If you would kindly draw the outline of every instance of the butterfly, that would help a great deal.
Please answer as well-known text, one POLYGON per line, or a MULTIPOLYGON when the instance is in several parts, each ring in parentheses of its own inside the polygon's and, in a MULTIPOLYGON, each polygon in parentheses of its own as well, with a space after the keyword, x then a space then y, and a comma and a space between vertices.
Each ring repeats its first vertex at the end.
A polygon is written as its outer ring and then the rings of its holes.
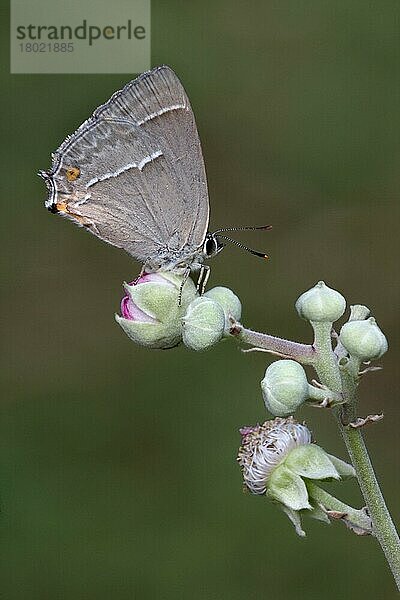
POLYGON ((151 272, 162 270, 188 274, 199 269, 202 290, 208 278, 209 268, 203 261, 220 252, 228 240, 263 258, 267 256, 225 236, 222 232, 249 229, 269 229, 271 226, 226 228, 209 233, 209 201, 206 174, 201 146, 194 115, 187 95, 177 76, 170 67, 163 65, 144 73, 113 94, 109 100, 98 108, 53 154, 51 169, 38 173, 46 182, 48 194, 45 204, 50 211, 68 218, 101 239, 124 250, 143 264, 142 271, 151 272))

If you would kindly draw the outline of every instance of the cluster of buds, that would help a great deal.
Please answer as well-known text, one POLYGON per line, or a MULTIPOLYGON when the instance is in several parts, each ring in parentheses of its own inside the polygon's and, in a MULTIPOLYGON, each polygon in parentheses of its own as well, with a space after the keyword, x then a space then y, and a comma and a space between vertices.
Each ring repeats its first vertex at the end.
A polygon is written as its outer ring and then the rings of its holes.
POLYGON ((226 336, 229 330, 229 318, 241 319, 241 302, 229 288, 215 287, 200 297, 191 278, 167 272, 156 273, 144 273, 134 282, 124 285, 126 294, 121 303, 121 316, 116 314, 116 320, 130 338, 136 343, 149 348, 165 349, 174 347, 182 342, 191 350, 206 350, 226 336))
MULTIPOLYGON (((373 317, 367 318, 370 312, 366 307, 357 305, 351 308, 350 318, 341 328, 339 335, 336 334, 337 344, 334 352, 331 345, 331 340, 334 323, 343 316, 346 308, 346 301, 340 293, 328 287, 324 282, 320 281, 312 288, 301 295, 295 305, 299 316, 310 322, 315 334, 313 348, 315 352, 314 365, 318 372, 318 365, 324 362, 334 361, 333 368, 338 371, 351 368, 355 383, 358 383, 360 363, 380 358, 388 348, 387 340, 373 317)), ((297 361, 284 359, 271 364, 267 369, 261 383, 262 394, 266 408, 274 416, 291 416, 304 402, 316 406, 332 408, 345 402, 341 389, 331 389, 323 382, 309 384, 299 355, 297 361)), ((313 365, 312 359, 305 362, 313 365)))
MULTIPOLYGON (((357 510, 344 504, 316 485, 316 481, 326 481, 356 476, 352 466, 327 453, 312 442, 310 433, 304 424, 297 423, 292 416, 299 407, 306 403, 322 407, 339 407, 347 402, 354 402, 354 395, 348 397, 348 380, 352 379, 350 386, 352 393, 359 381, 361 363, 382 357, 388 346, 385 337, 366 307, 360 305, 352 306, 349 319, 334 336, 337 347, 332 347, 333 324, 345 313, 346 303, 344 297, 321 281, 300 296, 295 305, 299 316, 310 322, 314 332, 314 342, 312 346, 301 346, 282 340, 282 348, 290 355, 291 348, 296 360, 284 358, 269 365, 261 382, 261 389, 266 409, 277 418, 255 427, 241 429, 242 439, 238 460, 242 470, 245 487, 254 494, 266 496, 278 503, 293 523, 298 534, 305 535, 301 525, 300 516, 304 512, 315 518, 328 521, 338 516, 356 533, 366 534, 372 532, 370 519, 364 510, 357 510), (314 381, 310 384, 301 362, 315 368, 321 382, 314 381)), ((358 420, 364 422, 376 421, 377 416, 358 420)), ((268 335, 263 350, 274 351, 268 345, 268 335)))
MULTIPOLYGON (((335 336, 336 348, 332 347, 333 324, 345 313, 346 302, 343 296, 320 281, 312 288, 301 295, 295 304, 299 316, 310 322, 315 333, 312 347, 280 339, 279 351, 275 350, 278 338, 256 333, 256 339, 265 338, 263 349, 283 357, 269 365, 261 382, 261 389, 265 407, 275 418, 258 426, 241 428, 242 441, 238 457, 246 489, 254 494, 265 496, 278 503, 293 523, 298 534, 305 535, 301 525, 301 514, 307 513, 314 518, 328 522, 333 518, 341 518, 352 530, 362 534, 371 533, 370 520, 363 510, 353 509, 327 493, 316 483, 349 478, 356 475, 353 467, 326 452, 312 441, 311 433, 305 425, 295 421, 292 415, 305 403, 321 407, 338 408, 350 401, 346 394, 346 387, 342 382, 352 378, 352 389, 357 386, 362 362, 380 358, 387 349, 387 341, 367 308, 359 305, 352 307, 349 319, 335 336), (314 367, 320 380, 309 383, 302 363, 314 367), (269 340, 273 340, 274 348, 268 346, 269 340)), ((239 298, 229 289, 217 286, 200 296, 191 279, 174 273, 143 273, 134 283, 124 285, 126 294, 121 303, 121 316, 116 315, 116 320, 130 338, 138 344, 151 348, 171 348, 183 342, 186 347, 197 351, 209 348, 225 337, 231 337, 244 328, 240 325, 241 305, 239 298)))
MULTIPOLYGON (((348 356, 360 361, 368 361, 380 358, 388 349, 387 340, 373 317, 368 318, 370 310, 361 305, 351 306, 350 319, 342 326, 338 339, 339 344, 345 349, 348 356)), ((337 291, 330 288, 321 280, 312 288, 300 296, 295 305, 299 316, 311 323, 317 335, 319 324, 327 325, 331 331, 333 324, 343 316, 346 308, 345 298, 337 291)))

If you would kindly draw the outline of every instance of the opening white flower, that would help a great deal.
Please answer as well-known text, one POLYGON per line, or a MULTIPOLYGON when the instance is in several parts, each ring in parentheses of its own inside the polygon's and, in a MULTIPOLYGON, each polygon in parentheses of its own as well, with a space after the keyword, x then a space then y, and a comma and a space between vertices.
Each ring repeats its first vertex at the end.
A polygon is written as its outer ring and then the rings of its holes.
POLYGON ((311 433, 306 426, 295 421, 293 417, 283 418, 278 417, 261 425, 241 429, 242 443, 238 455, 238 461, 241 466, 245 485, 254 494, 265 494, 268 480, 275 468, 282 463, 290 452, 297 447, 311 444, 312 440, 311 433))

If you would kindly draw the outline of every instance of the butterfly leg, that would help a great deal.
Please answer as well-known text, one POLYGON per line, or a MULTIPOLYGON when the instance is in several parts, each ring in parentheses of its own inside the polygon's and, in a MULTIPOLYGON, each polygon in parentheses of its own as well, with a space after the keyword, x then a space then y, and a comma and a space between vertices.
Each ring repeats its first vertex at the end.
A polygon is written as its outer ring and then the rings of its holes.
POLYGON ((182 303, 182 296, 183 288, 187 280, 190 275, 191 270, 189 266, 184 272, 183 277, 182 283, 181 283, 179 292, 179 296, 178 303, 180 307, 182 303))
POLYGON ((201 265, 200 271, 197 283, 197 291, 201 294, 199 295, 203 295, 204 291, 210 275, 210 267, 207 265, 202 264, 204 265, 201 265))
POLYGON ((136 285, 141 278, 144 274, 146 272, 147 262, 145 262, 142 267, 139 274, 134 280, 132 283, 132 285, 136 285))

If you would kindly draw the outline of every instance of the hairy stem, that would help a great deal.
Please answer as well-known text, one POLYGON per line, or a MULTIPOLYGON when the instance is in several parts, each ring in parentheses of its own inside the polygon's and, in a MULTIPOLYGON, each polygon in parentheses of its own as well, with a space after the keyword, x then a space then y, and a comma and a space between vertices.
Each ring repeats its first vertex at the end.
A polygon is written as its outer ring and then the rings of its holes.
POLYGON ((387 507, 378 482, 360 429, 351 427, 350 423, 356 419, 357 391, 359 363, 350 358, 348 363, 341 368, 341 375, 343 395, 347 402, 334 412, 353 465, 356 471, 358 481, 371 518, 373 523, 373 531, 381 546, 400 591, 400 540, 392 519, 387 507))
POLYGON ((321 382, 334 392, 341 393, 341 381, 340 374, 336 358, 332 348, 331 332, 332 330, 332 323, 326 322, 311 322, 314 332, 314 346, 316 353, 313 365, 321 382))
POLYGON ((341 369, 336 357, 332 350, 330 331, 332 325, 328 323, 312 323, 315 335, 314 347, 317 353, 314 365, 322 383, 326 385, 335 392, 341 392, 346 403, 334 411, 343 437, 357 475, 357 479, 373 523, 373 530, 382 548, 397 584, 400 590, 400 540, 386 505, 377 480, 360 430, 350 427, 349 423, 355 419, 356 415, 357 392, 359 363, 351 357, 341 369))
POLYGON ((371 520, 366 513, 365 510, 356 509, 345 504, 321 488, 312 481, 308 479, 307 484, 307 488, 310 496, 318 505, 322 505, 323 509, 331 518, 342 519, 348 527, 360 535, 372 534, 372 527, 371 520))
POLYGON ((400 540, 394 524, 386 505, 381 491, 366 447, 360 429, 355 429, 349 426, 343 426, 339 419, 339 425, 347 448, 354 467, 356 471, 359 484, 370 515, 373 523, 373 531, 379 542, 385 555, 394 577, 397 585, 400 591, 400 540))
POLYGON ((261 349, 287 357, 297 361, 303 364, 313 364, 315 357, 315 348, 311 345, 303 344, 247 329, 237 322, 235 322, 230 329, 230 333, 242 342, 249 345, 255 346, 261 349))

